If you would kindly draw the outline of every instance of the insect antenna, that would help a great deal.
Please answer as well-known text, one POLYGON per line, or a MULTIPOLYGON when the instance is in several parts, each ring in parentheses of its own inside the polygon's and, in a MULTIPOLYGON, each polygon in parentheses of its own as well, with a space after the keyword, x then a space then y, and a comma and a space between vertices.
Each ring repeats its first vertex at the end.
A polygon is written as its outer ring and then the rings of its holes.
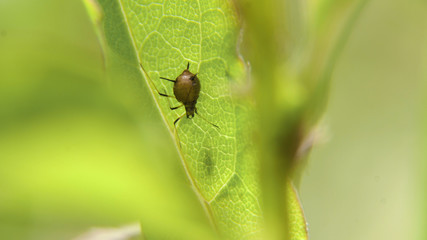
POLYGON ((194 80, 194 78, 196 78, 198 74, 197 72, 196 74, 193 75, 195 76, 193 76, 189 79, 194 80))
POLYGON ((205 118, 197 112, 197 108, 196 107, 195 113, 202 119, 213 126, 219 129, 221 128, 215 124, 214 124, 205 118))

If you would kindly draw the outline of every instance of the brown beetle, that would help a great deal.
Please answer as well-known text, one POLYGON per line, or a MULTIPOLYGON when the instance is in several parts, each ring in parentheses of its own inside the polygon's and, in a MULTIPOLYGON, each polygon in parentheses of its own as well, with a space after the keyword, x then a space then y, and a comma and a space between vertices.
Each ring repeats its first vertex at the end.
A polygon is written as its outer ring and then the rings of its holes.
POLYGON ((218 126, 212 123, 200 115, 197 111, 196 105, 198 100, 201 87, 200 82, 196 74, 191 73, 189 70, 189 63, 188 61, 187 68, 174 80, 162 77, 159 78, 169 81, 174 83, 173 92, 174 90, 174 97, 163 93, 158 92, 161 96, 174 98, 178 101, 182 103, 180 106, 174 107, 170 107, 171 110, 175 110, 185 105, 186 112, 175 120, 174 123, 176 129, 176 124, 180 119, 186 115, 188 119, 194 117, 195 113, 199 115, 205 121, 217 128, 219 128, 218 126))

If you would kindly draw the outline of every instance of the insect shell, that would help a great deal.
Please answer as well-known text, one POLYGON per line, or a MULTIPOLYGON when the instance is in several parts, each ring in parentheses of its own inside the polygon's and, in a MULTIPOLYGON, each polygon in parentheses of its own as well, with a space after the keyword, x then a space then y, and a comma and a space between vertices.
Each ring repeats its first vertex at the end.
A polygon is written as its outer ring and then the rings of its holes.
POLYGON ((158 92, 161 96, 174 98, 182 104, 179 106, 170 108, 171 110, 175 110, 180 108, 184 106, 186 112, 174 121, 174 125, 176 128, 176 124, 185 114, 189 118, 194 117, 194 114, 198 114, 201 118, 210 124, 217 128, 219 128, 218 126, 210 122, 203 117, 197 112, 197 108, 196 106, 199 95, 201 89, 201 85, 196 73, 195 75, 189 71, 189 62, 186 69, 174 80, 166 78, 160 77, 161 79, 169 81, 174 83, 173 91, 175 96, 172 96, 158 92))

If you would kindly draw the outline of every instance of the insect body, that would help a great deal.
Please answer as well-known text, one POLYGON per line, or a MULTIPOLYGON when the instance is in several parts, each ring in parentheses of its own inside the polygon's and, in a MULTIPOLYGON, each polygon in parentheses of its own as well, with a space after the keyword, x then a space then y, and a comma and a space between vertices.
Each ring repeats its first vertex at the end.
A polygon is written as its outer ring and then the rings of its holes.
POLYGON ((170 108, 171 110, 175 110, 184 106, 186 111, 184 114, 177 118, 174 122, 174 126, 176 127, 176 123, 183 117, 186 115, 188 119, 194 117, 195 113, 199 115, 202 119, 214 126, 214 127, 219 128, 218 126, 210 122, 198 114, 196 106, 199 95, 201 88, 200 82, 196 74, 191 73, 189 70, 189 62, 186 69, 174 80, 166 78, 160 77, 161 79, 169 81, 174 83, 173 92, 174 90, 174 97, 163 93, 158 92, 161 96, 168 97, 176 98, 176 100, 183 104, 179 106, 170 108))

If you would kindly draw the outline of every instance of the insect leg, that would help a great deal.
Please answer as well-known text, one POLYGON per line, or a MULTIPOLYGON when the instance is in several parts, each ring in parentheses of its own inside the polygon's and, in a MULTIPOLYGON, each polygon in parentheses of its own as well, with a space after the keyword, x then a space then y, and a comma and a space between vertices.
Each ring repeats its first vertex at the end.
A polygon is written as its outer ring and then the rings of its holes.
POLYGON ((182 103, 182 105, 175 107, 170 107, 171 110, 175 110, 180 108, 185 105, 183 105, 182 103))
POLYGON ((161 77, 159 78, 165 80, 175 83, 177 81, 175 80, 170 79, 162 77, 161 77))
POLYGON ((216 125, 209 121, 198 113, 197 111, 197 107, 195 110, 195 113, 199 116, 205 121, 215 127, 219 129, 220 129, 219 126, 216 125))
POLYGON ((142 63, 140 63, 140 66, 143 71, 143 72, 147 78, 148 80, 149 78, 149 80, 154 87, 154 88, 160 96, 166 97, 175 98, 175 96, 168 95, 164 93, 161 93, 156 86, 149 76, 145 70, 142 65, 142 63))
POLYGON ((186 113, 183 114, 174 121, 174 124, 176 130, 176 124, 180 119, 186 115, 186 113))
POLYGON ((175 96, 168 95, 160 92, 158 90, 158 94, 161 96, 166 97, 175 98, 175 96))
POLYGON ((180 148, 181 148, 181 142, 177 131, 177 127, 176 125, 179 120, 187 114, 185 113, 183 114, 174 121, 174 134, 176 137, 176 139, 180 148))

